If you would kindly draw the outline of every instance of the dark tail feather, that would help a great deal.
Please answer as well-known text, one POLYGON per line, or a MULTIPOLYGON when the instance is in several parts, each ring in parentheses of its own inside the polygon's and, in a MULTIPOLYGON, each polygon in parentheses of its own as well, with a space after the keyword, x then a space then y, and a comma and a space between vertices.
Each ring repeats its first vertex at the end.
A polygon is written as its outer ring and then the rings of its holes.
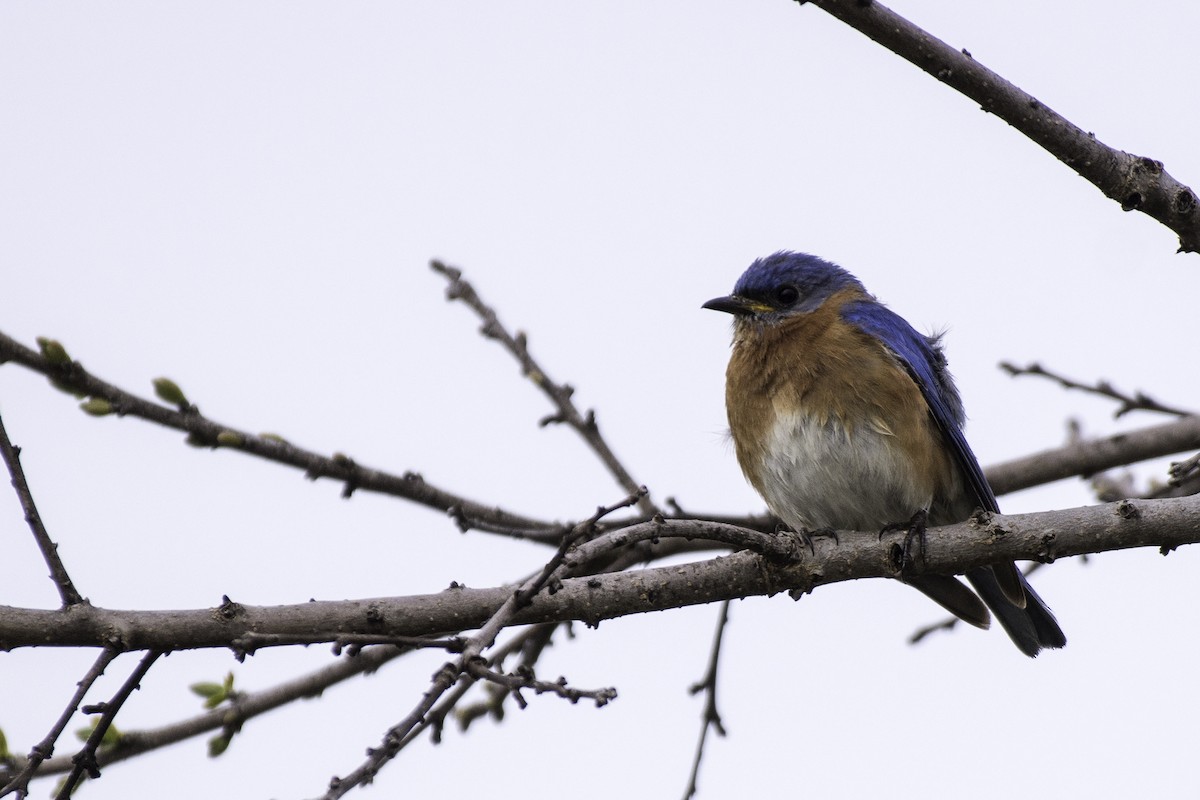
POLYGON ((991 567, 982 567, 967 572, 966 577, 987 606, 997 618, 1010 637, 1020 650, 1030 657, 1034 657, 1044 648, 1060 648, 1066 644, 1066 638, 1050 610, 1019 572, 1021 584, 1026 597, 1025 608, 1019 608, 1007 599, 991 567))
POLYGON ((960 619, 985 630, 990 627, 990 615, 987 608, 977 595, 952 576, 929 575, 902 579, 905 583, 916 588, 960 619))

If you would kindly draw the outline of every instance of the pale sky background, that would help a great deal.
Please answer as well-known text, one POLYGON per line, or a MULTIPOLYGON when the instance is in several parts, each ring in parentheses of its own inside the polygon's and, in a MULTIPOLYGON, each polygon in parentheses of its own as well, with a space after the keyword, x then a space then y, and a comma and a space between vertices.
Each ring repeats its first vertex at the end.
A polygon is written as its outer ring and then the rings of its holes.
MULTIPOLYGON (((999 372, 999 360, 1032 361, 1197 408, 1194 343, 1200 255, 1177 255, 1171 232, 1118 206, 1006 125, 818 9, 781 0, 679 2, 602 3, 6 3, 0 6, 0 329, 25 342, 53 335, 97 375, 148 395, 152 377, 172 376, 209 417, 392 471, 418 470, 437 485, 537 516, 576 520, 622 494, 568 429, 535 427, 549 407, 463 306, 445 304, 431 256, 459 265, 556 379, 572 383, 638 481, 698 512, 761 511, 724 440, 723 380, 730 321, 699 306, 727 290, 751 259, 786 247, 837 260, 918 328, 948 327, 948 352, 972 419, 967 434, 985 466, 1062 443, 1071 415, 1093 436, 1160 421, 1142 413, 1114 423, 1111 404, 999 372)), ((1190 547, 1163 559, 1154 549, 1058 563, 1034 579, 1071 639, 1067 649, 1026 660, 999 631, 960 630, 909 648, 905 637, 943 614, 919 594, 884 580, 825 587, 796 604, 784 597, 736 602, 726 640, 719 698, 730 738, 710 740, 699 797, 1194 797, 1200 699, 1200 554, 1190 547)), ((476 533, 463 535, 441 514, 365 493, 344 502, 337 485, 234 453, 192 450, 178 434, 129 419, 90 419, 36 374, 0 367, 0 406, 52 535, 80 590, 99 606, 198 609, 229 597, 253 605, 406 594, 509 582, 542 564, 546 551, 476 533)), ((717 607, 702 607, 612 621, 559 642, 541 661, 541 675, 621 692, 604 710, 541 696, 524 711, 405 751, 366 791, 370 796, 679 797, 686 782, 702 707, 686 690, 703 673, 717 607)), ((894 2, 896 10, 1005 76, 1110 145, 1158 159, 1181 181, 1200 187, 1197 95, 1200 4, 1172 2, 894 2)), ((100 800, 168 790, 173 797, 316 797, 412 708, 444 656, 431 652, 247 724, 223 758, 208 760, 203 737, 107 770, 80 796, 100 800)), ((117 720, 123 729, 161 725, 201 711, 186 685, 235 671, 239 688, 257 690, 330 661, 326 646, 262 653, 240 665, 227 652, 177 653, 156 666, 117 720)), ((24 650, 0 656, 0 727, 20 753, 44 735, 96 653, 24 650)), ((1 603, 52 608, 58 600, 11 491, 0 492, 1 603)), ((1082 481, 999 498, 1005 511, 1032 511, 1094 502, 1082 481)), ((107 698, 138 657, 117 661, 91 699, 107 698)), ((1138 468, 1140 481, 1165 475, 1165 461, 1138 468)))

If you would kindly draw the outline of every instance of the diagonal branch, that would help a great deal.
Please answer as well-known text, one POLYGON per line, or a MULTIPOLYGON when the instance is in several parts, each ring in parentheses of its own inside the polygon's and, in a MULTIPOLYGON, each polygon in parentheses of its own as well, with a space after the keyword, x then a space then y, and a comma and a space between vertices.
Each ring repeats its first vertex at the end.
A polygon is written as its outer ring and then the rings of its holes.
POLYGON ((20 449, 12 444, 0 418, 0 454, 11 476, 11 482, 17 494, 27 521, 43 556, 50 570, 51 576, 58 590, 64 607, 80 604, 86 602, 74 586, 57 552, 57 546, 51 539, 43 524, 19 460, 20 449))
POLYGON ((145 654, 133 671, 109 701, 100 704, 93 709, 100 715, 84 746, 72 759, 74 766, 55 795, 55 800, 64 800, 70 797, 85 773, 88 778, 94 779, 100 776, 97 753, 116 716, 134 690, 140 688, 140 683, 157 659, 163 655, 163 651, 151 650, 145 654))
POLYGON ((257 435, 204 417, 194 405, 183 403, 173 408, 134 395, 87 372, 80 363, 67 357, 54 358, 30 349, 0 332, 0 364, 10 360, 47 377, 59 388, 104 402, 84 407, 92 413, 113 413, 132 416, 187 433, 189 444, 235 450, 303 470, 308 479, 329 478, 344 483, 343 495, 347 497, 355 490, 370 491, 398 497, 446 512, 459 519, 468 518, 473 527, 516 537, 557 542, 562 526, 514 513, 465 498, 435 486, 413 471, 397 475, 361 466, 345 455, 325 456, 296 446, 275 435, 257 435))
MULTIPOLYGON (((514 335, 508 332, 500 322, 495 311, 482 300, 472 285, 462 278, 462 271, 434 259, 430 268, 446 277, 449 283, 445 294, 449 300, 458 300, 469 306, 484 321, 480 331, 485 337, 497 340, 515 357, 521 366, 522 374, 530 379, 557 408, 557 413, 543 419, 540 424, 565 423, 577 432, 593 450, 623 490, 631 495, 638 492, 641 485, 632 476, 612 451, 600 433, 593 410, 582 415, 571 400, 574 390, 569 384, 556 384, 529 353, 525 334, 519 331, 514 335)), ((638 502, 639 508, 647 517, 659 511, 643 490, 638 502)))
POLYGON ((1098 140, 1033 97, 974 60, 967 50, 958 51, 877 2, 858 0, 797 0, 812 3, 981 105, 983 110, 998 116, 1079 174, 1128 211, 1140 210, 1179 235, 1179 252, 1200 252, 1200 204, 1194 191, 1169 175, 1158 161, 1117 150, 1098 140))
MULTIPOLYGON (((0 779, 8 778, 0 788, 0 798, 14 792, 19 798, 27 792, 28 784, 42 765, 52 756, 55 745, 94 683, 104 672, 107 667, 119 654, 117 650, 110 648, 104 648, 82 680, 78 682, 76 691, 64 711, 43 740, 34 746, 16 775, 9 777, 0 769, 0 779)), ((69 758, 63 758, 63 762, 70 762, 69 758)))

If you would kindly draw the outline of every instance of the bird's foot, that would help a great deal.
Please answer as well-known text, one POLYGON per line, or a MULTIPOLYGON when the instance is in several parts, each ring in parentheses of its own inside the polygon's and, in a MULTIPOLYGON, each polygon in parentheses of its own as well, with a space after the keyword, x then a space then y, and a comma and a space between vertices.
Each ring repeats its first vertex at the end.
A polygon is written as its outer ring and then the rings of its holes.
MULTIPOLYGON (((809 548, 811 553, 815 556, 815 549, 814 538, 832 538, 836 544, 840 544, 836 529, 828 527, 819 528, 811 530, 803 528, 795 532, 797 536, 803 544, 809 548)), ((776 533, 789 529, 783 526, 777 526, 776 533)))
POLYGON ((917 555, 919 555, 922 565, 926 565, 926 531, 928 519, 928 512, 924 508, 914 513, 910 519, 904 522, 887 524, 879 533, 880 541, 885 534, 901 531, 905 531, 899 561, 899 567, 903 570, 908 568, 915 564, 917 555))

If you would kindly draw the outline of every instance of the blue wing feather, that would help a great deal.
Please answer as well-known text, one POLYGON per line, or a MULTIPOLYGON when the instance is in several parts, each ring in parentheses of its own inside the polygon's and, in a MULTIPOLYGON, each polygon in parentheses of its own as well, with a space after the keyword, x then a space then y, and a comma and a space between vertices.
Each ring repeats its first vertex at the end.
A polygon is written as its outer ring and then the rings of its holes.
POLYGON ((882 342, 899 359, 920 389, 939 428, 943 433, 963 474, 967 480, 978 505, 988 511, 999 512, 997 501, 962 430, 965 417, 961 401, 950 375, 937 337, 931 338, 919 333, 901 317, 874 300, 857 300, 846 304, 841 311, 843 319, 882 342))

